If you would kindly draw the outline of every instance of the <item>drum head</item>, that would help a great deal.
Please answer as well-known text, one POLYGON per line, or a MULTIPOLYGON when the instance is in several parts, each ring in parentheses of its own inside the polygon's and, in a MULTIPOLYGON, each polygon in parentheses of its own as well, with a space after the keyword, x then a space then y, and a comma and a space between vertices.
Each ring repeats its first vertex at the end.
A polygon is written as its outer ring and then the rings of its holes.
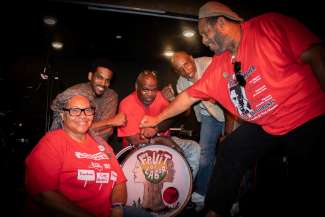
POLYGON ((149 145, 139 149, 133 150, 123 161, 121 165, 127 180, 127 188, 128 196, 127 205, 133 206, 146 209, 151 212, 154 216, 165 217, 175 216, 181 212, 188 202, 192 191, 192 178, 191 171, 185 159, 176 151, 168 146, 160 145, 149 145))

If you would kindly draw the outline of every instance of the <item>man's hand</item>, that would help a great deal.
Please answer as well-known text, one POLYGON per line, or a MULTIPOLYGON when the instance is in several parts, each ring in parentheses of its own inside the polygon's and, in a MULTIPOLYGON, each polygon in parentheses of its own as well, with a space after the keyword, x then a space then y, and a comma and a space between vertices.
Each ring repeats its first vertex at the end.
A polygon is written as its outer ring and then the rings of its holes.
POLYGON ((121 112, 117 114, 111 119, 112 123, 112 126, 116 126, 116 127, 120 126, 124 126, 126 124, 127 120, 126 115, 123 113, 121 112))
POLYGON ((140 128, 153 127, 157 126, 159 123, 159 121, 157 117, 155 116, 147 116, 145 115, 142 119, 140 123, 140 128))
POLYGON ((140 131, 140 135, 144 138, 151 138, 155 136, 156 136, 157 132, 158 134, 158 129, 156 128, 151 127, 147 128, 142 128, 140 131))
POLYGON ((175 93, 173 89, 171 84, 168 84, 168 85, 164 87, 161 91, 163 96, 170 102, 175 99, 175 93))

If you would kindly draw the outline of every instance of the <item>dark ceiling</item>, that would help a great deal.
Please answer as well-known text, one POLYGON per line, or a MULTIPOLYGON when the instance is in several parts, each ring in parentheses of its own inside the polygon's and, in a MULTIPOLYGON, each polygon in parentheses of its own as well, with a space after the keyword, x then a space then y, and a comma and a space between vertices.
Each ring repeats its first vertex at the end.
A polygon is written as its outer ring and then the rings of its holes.
MULTIPOLYGON (((74 1, 70 0, 44 0, 38 3, 29 1, 6 3, 2 8, 9 11, 3 19, 4 23, 3 33, 4 39, 2 46, 3 52, 4 67, 0 73, 0 89, 2 101, 0 108, 0 115, 5 116, 8 112, 17 116, 30 116, 46 113, 46 109, 50 100, 48 90, 52 91, 51 98, 55 92, 71 85, 85 80, 85 70, 86 62, 91 58, 97 56, 104 56, 120 65, 114 88, 119 88, 119 94, 123 96, 132 90, 134 78, 131 73, 136 74, 144 67, 157 68, 169 75, 166 58, 162 54, 165 49, 180 50, 185 50, 195 56, 212 55, 210 51, 202 45, 198 33, 194 38, 186 39, 181 35, 184 29, 190 28, 196 31, 197 9, 206 1, 200 0, 95 0, 74 1), (60 84, 53 88, 49 88, 48 83, 40 78, 40 74, 49 67, 53 67, 49 71, 61 73, 60 84), (58 20, 57 26, 52 27, 45 26, 42 20, 47 15, 55 16, 58 20), (54 40, 61 40, 64 44, 63 51, 53 51, 50 44, 54 40), (121 35, 122 39, 116 39, 116 35, 121 35)), ((295 17, 304 23, 322 38, 324 38, 323 21, 323 8, 319 0, 300 1, 288 0, 222 0, 245 19, 269 11, 281 12, 295 17)))
MULTIPOLYGON (((13 9, 5 19, 7 23, 5 34, 6 38, 5 44, 9 63, 19 56, 46 56, 50 54, 71 57, 77 56, 90 57, 94 55, 104 55, 113 60, 119 61, 149 59, 160 59, 163 51, 168 48, 175 50, 184 49, 196 56, 210 53, 200 42, 200 38, 197 33, 195 39, 185 40, 182 35, 182 31, 188 28, 196 30, 196 16, 199 6, 203 4, 205 0, 100 0, 47 0, 40 3, 30 3, 31 1, 14 5, 15 3, 6 8, 13 9), (42 18, 48 15, 56 16, 58 23, 55 27, 47 27, 42 22, 42 18), (50 43, 54 39, 64 42, 64 49, 60 52, 51 52, 50 43), (116 35, 121 35, 122 39, 116 39, 116 35)), ((246 19, 267 11, 276 11, 295 16, 304 22, 311 28, 320 34, 322 22, 316 20, 323 13, 319 3, 315 0, 304 2, 289 0, 247 0, 243 1, 235 0, 222 0, 246 19)))

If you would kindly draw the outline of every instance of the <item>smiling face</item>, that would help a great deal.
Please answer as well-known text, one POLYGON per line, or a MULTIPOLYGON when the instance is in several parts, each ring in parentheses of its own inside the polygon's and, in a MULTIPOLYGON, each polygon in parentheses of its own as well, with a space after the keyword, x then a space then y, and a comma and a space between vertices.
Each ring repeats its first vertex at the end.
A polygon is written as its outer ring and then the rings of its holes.
MULTIPOLYGON (((71 115, 69 111, 65 111, 61 113, 61 115, 63 122, 64 129, 69 135, 73 137, 77 137, 84 136, 87 132, 91 125, 94 116, 92 115, 86 115, 84 111, 79 114, 81 115, 74 116, 76 115, 71 115)), ((73 96, 68 102, 65 109, 69 110, 70 109, 82 109, 91 108, 90 102, 89 101, 86 97, 80 96, 73 96)))
POLYGON ((228 38, 226 34, 221 30, 225 29, 222 27, 227 24, 225 24, 225 19, 221 17, 220 17, 213 23, 208 22, 206 18, 200 18, 198 26, 200 35, 202 36, 202 43, 206 46, 217 55, 218 55, 226 51, 227 47, 228 38), (219 24, 221 23, 222 21, 224 25, 219 24), (221 21, 218 20, 220 19, 221 21))
POLYGON ((96 95, 96 96, 100 96, 104 94, 105 89, 109 87, 113 74, 113 72, 109 69, 108 68, 99 66, 100 67, 97 67, 95 72, 89 72, 88 78, 90 81, 91 86, 96 95))

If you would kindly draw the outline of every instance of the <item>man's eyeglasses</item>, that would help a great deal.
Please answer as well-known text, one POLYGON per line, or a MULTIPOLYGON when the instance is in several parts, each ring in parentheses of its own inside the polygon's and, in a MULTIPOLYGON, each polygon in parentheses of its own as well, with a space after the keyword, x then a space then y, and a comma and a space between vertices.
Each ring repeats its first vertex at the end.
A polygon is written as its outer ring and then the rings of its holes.
POLYGON ((237 81, 240 86, 245 87, 246 83, 246 81, 243 75, 241 73, 240 75, 241 67, 241 62, 236 61, 234 62, 234 66, 235 76, 237 81))
POLYGON ((82 112, 87 116, 91 116, 94 115, 95 111, 95 108, 91 107, 89 108, 83 108, 85 109, 77 108, 63 108, 64 111, 68 111, 71 116, 80 116, 82 112))

